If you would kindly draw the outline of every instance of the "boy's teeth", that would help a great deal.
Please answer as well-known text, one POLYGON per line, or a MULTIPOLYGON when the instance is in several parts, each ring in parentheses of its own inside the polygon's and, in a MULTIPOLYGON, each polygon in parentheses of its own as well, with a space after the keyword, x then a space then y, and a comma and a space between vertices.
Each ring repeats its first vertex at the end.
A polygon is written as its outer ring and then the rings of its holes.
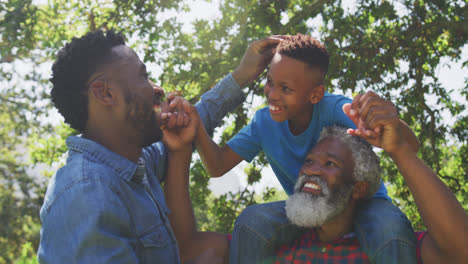
POLYGON ((310 188, 316 190, 321 190, 321 187, 318 185, 314 183, 306 183, 305 182, 304 187, 310 188))
POLYGON ((276 111, 280 110, 280 108, 272 105, 269 105, 269 108, 274 111, 276 111))

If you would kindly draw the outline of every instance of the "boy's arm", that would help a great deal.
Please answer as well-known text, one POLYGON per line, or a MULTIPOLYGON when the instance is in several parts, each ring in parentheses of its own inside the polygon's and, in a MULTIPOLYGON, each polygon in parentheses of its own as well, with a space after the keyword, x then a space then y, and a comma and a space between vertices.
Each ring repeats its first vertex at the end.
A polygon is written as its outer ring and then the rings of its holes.
POLYGON ((212 135, 214 128, 218 126, 225 115, 233 110, 241 104, 244 100, 245 96, 241 88, 256 79, 265 69, 271 60, 276 46, 285 36, 279 36, 268 37, 251 43, 248 48, 238 67, 230 74, 201 96, 201 100, 195 104, 205 128, 209 135, 212 135))
MULTIPOLYGON (((275 48, 280 41, 286 36, 272 36, 252 42, 249 46, 238 67, 233 71, 232 76, 236 83, 241 87, 246 85, 256 79, 265 69, 270 62, 274 54, 275 48)), ((199 127, 195 143, 195 145, 199 152, 205 167, 211 177, 219 177, 223 175, 228 171, 241 162, 243 158, 232 150, 228 145, 221 147, 214 142, 209 135, 211 126, 199 127)), ((204 120, 205 111, 197 107, 202 120, 204 120)))
MULTIPOLYGON (((350 131, 351 134, 360 136, 368 141, 375 146, 381 147, 382 141, 383 140, 380 126, 374 126, 370 127, 369 125, 379 119, 382 115, 386 115, 389 110, 394 108, 396 109, 393 103, 382 98, 373 92, 369 91, 369 92, 355 96, 351 104, 352 105, 346 104, 343 106, 343 110, 356 125, 356 129, 350 131)), ((419 148, 419 141, 414 133, 403 120, 399 120, 399 126, 403 136, 413 151, 417 152, 419 148)), ((398 118, 398 113, 394 113, 398 118)))
MULTIPOLYGON (((401 125, 396 108, 384 105, 371 109, 374 118, 358 120, 371 129, 379 126, 382 140, 378 143, 392 158, 398 167, 413 196, 422 218, 428 230, 428 234, 422 243, 421 248, 423 263, 468 263, 468 252, 466 248, 468 241, 468 216, 454 195, 449 189, 439 178, 422 160, 417 157, 415 149, 408 141, 408 134, 401 125)), ((371 140, 367 141, 372 144, 371 140)))
POLYGON ((204 165, 210 177, 219 177, 223 175, 243 160, 241 156, 236 153, 226 144, 222 147, 218 146, 207 133, 203 126, 199 126, 197 134, 195 141, 195 145, 200 155, 204 165))

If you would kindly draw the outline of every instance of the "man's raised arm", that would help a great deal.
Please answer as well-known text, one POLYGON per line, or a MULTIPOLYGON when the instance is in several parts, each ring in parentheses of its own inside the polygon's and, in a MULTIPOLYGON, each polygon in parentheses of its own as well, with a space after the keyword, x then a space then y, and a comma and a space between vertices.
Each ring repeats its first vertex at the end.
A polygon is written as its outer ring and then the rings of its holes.
MULTIPOLYGON (((421 256, 424 263, 468 263, 468 252, 466 248, 468 244, 468 216, 452 192, 440 179, 417 155, 400 124, 396 108, 386 104, 385 108, 373 107, 368 111, 372 118, 360 119, 369 129, 379 128, 381 135, 380 146, 391 156, 404 178, 412 194, 428 232, 421 245, 421 256)), ((373 145, 372 140, 367 141, 373 145)))

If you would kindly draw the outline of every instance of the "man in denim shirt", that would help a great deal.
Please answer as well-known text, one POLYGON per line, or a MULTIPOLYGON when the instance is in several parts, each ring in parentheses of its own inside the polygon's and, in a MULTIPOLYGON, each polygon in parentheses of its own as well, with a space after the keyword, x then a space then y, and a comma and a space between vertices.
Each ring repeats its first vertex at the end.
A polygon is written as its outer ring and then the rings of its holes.
POLYGON ((188 191, 188 177, 193 139, 201 120, 208 131, 212 131, 226 114, 245 99, 240 87, 257 78, 271 58, 272 50, 281 39, 267 38, 251 44, 238 68, 202 96, 195 109, 185 100, 172 94, 168 96, 168 103, 160 102, 164 94, 161 88, 150 81, 145 66, 139 59, 135 52, 126 46, 122 35, 109 31, 105 34, 98 31, 74 39, 61 50, 53 67, 51 97, 66 122, 83 135, 69 137, 66 142, 69 149, 67 162, 50 181, 40 214, 42 225, 38 259, 40 263, 174 263, 194 259, 201 263, 221 260, 227 255, 228 243, 224 234, 196 231, 194 218, 188 191), (160 184, 165 177, 164 193, 160 184))

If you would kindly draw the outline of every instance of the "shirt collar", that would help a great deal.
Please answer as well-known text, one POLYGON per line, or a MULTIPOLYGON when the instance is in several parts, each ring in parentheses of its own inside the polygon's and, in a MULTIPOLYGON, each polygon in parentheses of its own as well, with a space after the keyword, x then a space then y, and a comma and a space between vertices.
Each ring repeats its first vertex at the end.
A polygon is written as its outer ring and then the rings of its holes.
POLYGON ((138 165, 128 159, 113 152, 96 142, 79 136, 71 136, 66 139, 66 144, 70 150, 81 152, 90 156, 106 165, 114 170, 116 173, 127 181, 130 181, 135 174, 138 165))

